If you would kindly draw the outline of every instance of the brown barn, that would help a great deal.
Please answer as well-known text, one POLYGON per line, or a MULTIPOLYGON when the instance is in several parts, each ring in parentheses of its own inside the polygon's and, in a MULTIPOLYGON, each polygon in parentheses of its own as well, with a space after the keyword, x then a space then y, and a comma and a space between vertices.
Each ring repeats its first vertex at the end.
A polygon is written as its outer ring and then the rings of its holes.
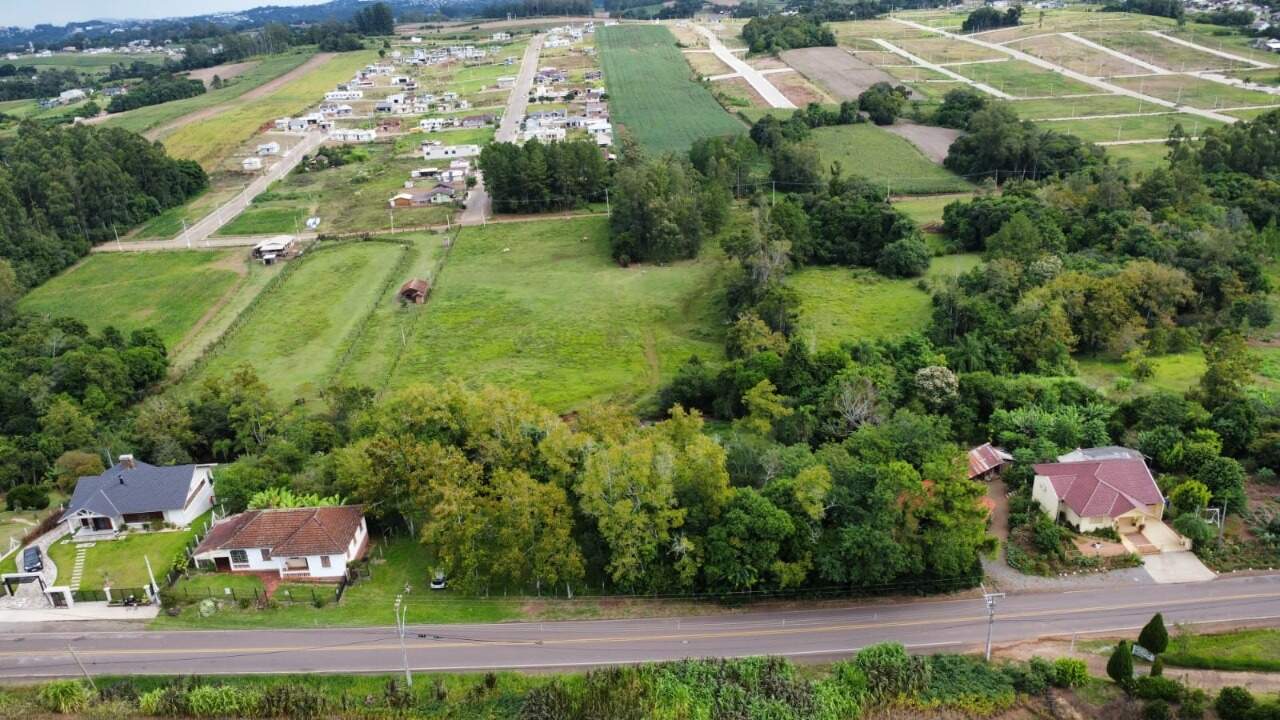
POLYGON ((411 279, 402 285, 398 293, 401 300, 418 304, 424 303, 428 296, 430 291, 430 281, 423 279, 411 279))

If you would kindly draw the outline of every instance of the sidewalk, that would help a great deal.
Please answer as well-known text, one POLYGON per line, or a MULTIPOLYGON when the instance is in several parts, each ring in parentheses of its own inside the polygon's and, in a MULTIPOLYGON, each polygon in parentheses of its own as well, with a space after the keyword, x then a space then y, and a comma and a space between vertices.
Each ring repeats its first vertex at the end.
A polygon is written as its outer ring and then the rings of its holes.
POLYGON ((156 605, 132 607, 110 606, 105 602, 81 602, 68 609, 42 609, 0 610, 0 625, 8 623, 37 623, 79 621, 109 621, 128 620, 149 621, 157 616, 160 608, 156 605))

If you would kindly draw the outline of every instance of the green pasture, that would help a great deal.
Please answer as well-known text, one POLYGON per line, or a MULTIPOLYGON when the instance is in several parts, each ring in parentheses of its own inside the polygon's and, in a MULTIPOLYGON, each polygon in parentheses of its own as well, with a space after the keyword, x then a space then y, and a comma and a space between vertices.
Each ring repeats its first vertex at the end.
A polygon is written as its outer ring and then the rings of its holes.
POLYGON ((1114 79, 1115 84, 1151 96, 1192 107, 1209 110, 1242 106, 1274 105, 1280 102, 1280 97, 1268 93, 1236 87, 1195 77, 1180 75, 1154 77, 1114 79))
POLYGON ((971 184, 928 159, 909 141, 869 123, 813 129, 809 141, 814 144, 826 168, 833 162, 840 162, 845 174, 862 176, 878 184, 884 184, 890 194, 921 194, 955 192, 963 192, 972 188, 971 184))
POLYGON ((970 79, 981 82, 1015 97, 1058 97, 1077 94, 1086 94, 1098 92, 1094 87, 1020 60, 1005 62, 953 66, 953 71, 970 79))
MULTIPOLYGON (((1205 369, 1205 362, 1202 354, 1198 350, 1181 353, 1149 357, 1155 372, 1152 378, 1142 382, 1133 382, 1134 391, 1159 389, 1179 393, 1184 392, 1197 384, 1205 369)), ((1092 387, 1103 390, 1113 388, 1117 380, 1132 377, 1125 361, 1106 358, 1076 357, 1078 373, 1083 381, 1092 387)))
POLYGON ((973 193, 952 193, 946 194, 895 199, 892 204, 897 209, 901 211, 922 227, 941 224, 945 207, 952 202, 970 200, 973 193))
POLYGON ((841 342, 885 338, 925 329, 930 319, 931 301, 929 295, 918 287, 915 280, 887 279, 870 270, 853 270, 835 267, 808 267, 791 274, 786 281, 799 295, 801 302, 800 336, 824 348, 839 346, 841 342))
POLYGON ((1127 161, 1133 169, 1140 171, 1148 171, 1166 165, 1168 149, 1163 143, 1145 143, 1143 144, 1117 145, 1106 146, 1104 149, 1107 156, 1114 162, 1127 161))
POLYGON ((685 152, 696 139, 743 132, 745 128, 719 105, 708 89, 690 78, 690 70, 669 30, 661 26, 616 26, 601 28, 597 34, 601 50, 603 71, 610 98, 610 109, 613 120, 650 152, 685 152))
MULTIPOLYGON (((1074 135, 1089 143, 1155 139, 1160 140, 1167 138, 1175 125, 1180 124, 1186 133, 1195 134, 1207 127, 1222 124, 1213 120, 1194 115, 1178 113, 1114 118, 1080 119, 1076 120, 1041 122, 1039 126, 1074 135)), ((1156 143, 1160 148, 1165 146, 1156 143)))
POLYGON ((391 383, 398 386, 453 378, 526 390, 539 402, 564 411, 596 398, 635 402, 651 396, 691 354, 714 360, 722 355, 720 308, 716 304, 724 261, 709 241, 699 260, 678 262, 665 266, 638 264, 622 269, 609 256, 607 221, 601 217, 468 227, 462 230, 391 383))

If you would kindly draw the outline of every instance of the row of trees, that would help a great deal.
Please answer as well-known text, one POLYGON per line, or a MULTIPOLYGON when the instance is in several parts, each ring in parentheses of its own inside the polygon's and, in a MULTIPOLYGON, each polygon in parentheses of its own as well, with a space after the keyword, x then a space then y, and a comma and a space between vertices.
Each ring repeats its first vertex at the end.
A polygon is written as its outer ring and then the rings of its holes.
POLYGON ((169 158, 162 147, 123 129, 85 126, 45 128, 25 121, 12 139, 0 144, 0 258, 9 261, 21 287, 33 287, 66 267, 88 252, 93 243, 108 239, 183 202, 206 187, 209 178, 196 162, 169 158))
POLYGON ((603 200, 609 180, 609 169, 597 145, 587 139, 547 144, 533 141, 520 145, 509 143, 491 143, 484 148, 479 159, 479 165, 484 175, 486 188, 498 213, 530 213, 579 207, 586 203, 603 200))
POLYGON ((113 97, 105 109, 110 113, 122 112, 137 108, 200 95, 206 91, 202 81, 183 77, 158 75, 129 88, 127 93, 113 97))
POLYGON ((743 38, 752 53, 774 53, 790 49, 820 46, 836 46, 835 34, 819 21, 807 15, 786 15, 774 14, 754 17, 745 25, 742 31, 743 38))
POLYGON ((989 5, 984 5, 971 12, 962 23, 962 32, 978 32, 1003 27, 1015 26, 1019 25, 1023 9, 1021 5, 1012 5, 1003 12, 989 5))

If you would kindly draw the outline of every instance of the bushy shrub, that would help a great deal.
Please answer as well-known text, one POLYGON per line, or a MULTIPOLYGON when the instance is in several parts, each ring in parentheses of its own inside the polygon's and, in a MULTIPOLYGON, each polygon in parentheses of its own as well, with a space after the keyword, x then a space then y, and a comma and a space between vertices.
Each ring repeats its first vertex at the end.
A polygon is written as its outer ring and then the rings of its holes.
POLYGON ((1120 641, 1113 651, 1108 661, 1106 668, 1109 677, 1119 685, 1126 686, 1133 681, 1133 664, 1131 651, 1127 641, 1120 641))
POLYGON ((37 695, 37 701, 40 706, 48 711, 63 714, 69 714, 78 713, 84 710, 94 698, 94 692, 80 680, 60 680, 48 683, 41 687, 37 695))
POLYGON ((1270 702, 1256 705, 1245 714, 1246 720, 1280 720, 1280 702, 1270 702))
POLYGON ((1169 637, 1163 621, 1162 614, 1156 613, 1146 625, 1142 628, 1138 640, 1139 645, 1155 655, 1161 654, 1167 649, 1169 637))
POLYGON ((239 717, 253 714, 256 709, 256 697, 252 694, 231 686, 198 686, 187 693, 186 699, 190 715, 197 717, 209 717, 218 718, 239 717))
POLYGON ((1245 720, 1247 712, 1255 706, 1255 700, 1247 689, 1241 687, 1229 686, 1221 689, 1215 702, 1214 707, 1221 720, 1245 720))
POLYGON ((1170 703, 1180 703, 1185 693, 1184 685, 1175 680, 1158 676, 1141 676, 1134 681, 1134 695, 1141 699, 1148 700, 1163 700, 1170 703))
POLYGON ((48 492, 45 488, 34 485, 18 485, 10 490, 6 496, 7 509, 12 511, 28 509, 33 510, 41 510, 47 508, 50 502, 48 492))
POLYGON ((916 694, 928 685, 928 667, 921 659, 910 656, 901 644, 893 643, 882 643, 862 648, 853 659, 854 664, 865 674, 869 693, 874 699, 882 701, 902 695, 916 694))
POLYGON ((1208 702, 1207 694, 1203 690, 1197 689, 1188 689, 1178 710, 1178 716, 1179 720, 1203 720, 1208 702))
POLYGON ((877 271, 889 277, 903 278, 918 277, 928 269, 930 262, 929 248, 919 236, 909 236, 886 245, 881 251, 877 260, 877 271))
POLYGON ((1146 703, 1143 708, 1143 716, 1144 720, 1171 720, 1172 714, 1169 704, 1162 700, 1157 699, 1146 703))
POLYGON ((1048 686, 1054 683, 1055 673, 1053 665, 1048 661, 1038 657, 1033 657, 1026 666, 1012 665, 1004 667, 1004 673, 1011 681, 1018 693, 1037 694, 1044 692, 1048 686))
POLYGON ((275 685, 263 691, 258 702, 258 714, 262 717, 272 717, 295 718, 302 720, 310 720, 325 715, 329 706, 327 698, 319 691, 310 687, 294 683, 275 685))
POLYGON ((118 720, 129 717, 134 714, 135 705, 125 700, 116 699, 94 702, 77 716, 81 720, 118 720))
POLYGON ((1069 688, 1080 687, 1088 681, 1088 672, 1086 663, 1081 660, 1070 658, 1057 658, 1054 662, 1054 684, 1059 687, 1069 688))

